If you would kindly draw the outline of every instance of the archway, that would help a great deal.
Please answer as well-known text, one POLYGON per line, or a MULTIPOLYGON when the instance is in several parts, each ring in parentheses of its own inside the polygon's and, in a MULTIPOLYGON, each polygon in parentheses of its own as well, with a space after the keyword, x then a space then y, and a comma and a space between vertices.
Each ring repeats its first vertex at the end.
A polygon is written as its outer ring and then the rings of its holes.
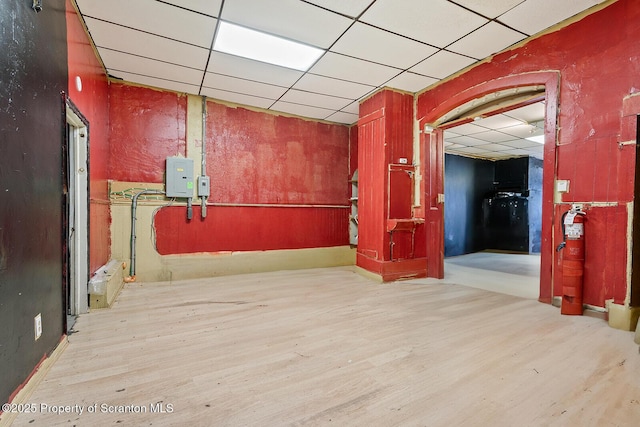
POLYGON ((443 124, 455 121, 472 121, 474 116, 495 111, 522 102, 521 96, 538 96, 545 101, 543 178, 542 191, 542 224, 540 286, 539 300, 548 303, 552 302, 552 293, 554 257, 553 246, 554 185, 556 173, 556 144, 559 84, 559 72, 537 72, 508 76, 485 82, 469 88, 448 99, 417 119, 422 133, 421 147, 424 169, 425 219, 428 231, 427 248, 428 276, 439 278, 444 278, 444 149, 443 124))

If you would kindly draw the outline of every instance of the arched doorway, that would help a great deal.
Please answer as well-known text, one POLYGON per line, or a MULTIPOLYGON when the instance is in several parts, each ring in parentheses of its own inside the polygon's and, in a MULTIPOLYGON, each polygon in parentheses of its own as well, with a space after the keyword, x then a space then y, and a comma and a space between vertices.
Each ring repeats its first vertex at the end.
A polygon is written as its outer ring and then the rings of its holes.
POLYGON ((544 128, 545 145, 544 149, 542 193, 542 216, 540 284, 539 301, 551 303, 552 299, 553 270, 554 262, 553 241, 554 189, 556 157, 556 132, 558 97, 559 74, 555 72, 539 72, 509 76, 479 84, 461 92, 417 119, 422 133, 421 147, 424 154, 423 161, 424 168, 425 218, 428 233, 427 247, 428 276, 439 278, 444 278, 444 129, 447 124, 468 122, 479 116, 496 112, 536 97, 544 100, 545 109, 544 128))

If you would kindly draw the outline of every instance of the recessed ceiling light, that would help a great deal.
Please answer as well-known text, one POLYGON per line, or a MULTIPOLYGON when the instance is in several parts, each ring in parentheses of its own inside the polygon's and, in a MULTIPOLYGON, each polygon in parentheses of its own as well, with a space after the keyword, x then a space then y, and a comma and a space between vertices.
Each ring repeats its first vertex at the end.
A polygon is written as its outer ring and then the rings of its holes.
POLYGON ((545 143, 545 135, 539 135, 537 136, 533 136, 525 138, 527 140, 538 143, 543 144, 545 143))
POLYGON ((246 58, 302 71, 308 70, 320 57, 324 52, 324 50, 297 42, 222 21, 221 20, 214 45, 214 50, 246 58))

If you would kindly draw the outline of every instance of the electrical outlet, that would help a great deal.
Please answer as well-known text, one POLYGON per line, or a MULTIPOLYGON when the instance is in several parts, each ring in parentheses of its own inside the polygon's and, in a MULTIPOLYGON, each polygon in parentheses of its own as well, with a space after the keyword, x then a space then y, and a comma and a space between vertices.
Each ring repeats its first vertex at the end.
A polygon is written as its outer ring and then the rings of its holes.
POLYGON ((34 319, 34 324, 35 340, 38 340, 42 334, 42 322, 41 313, 37 314, 34 319))

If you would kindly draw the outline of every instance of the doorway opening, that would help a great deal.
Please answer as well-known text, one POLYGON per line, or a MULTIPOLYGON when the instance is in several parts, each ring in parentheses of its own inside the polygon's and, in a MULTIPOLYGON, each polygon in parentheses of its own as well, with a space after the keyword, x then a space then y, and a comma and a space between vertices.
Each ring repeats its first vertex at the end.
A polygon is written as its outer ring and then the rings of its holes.
POLYGON ((66 228, 65 232, 66 244, 66 284, 64 293, 66 313, 66 326, 67 334, 72 329, 78 315, 88 312, 89 248, 89 164, 88 159, 89 125, 86 119, 68 98, 65 105, 66 125, 66 164, 64 168, 66 201, 66 228))
POLYGON ((462 124, 446 126, 444 132, 444 191, 445 195, 444 218, 444 242, 445 272, 451 267, 467 270, 474 275, 487 274, 500 276, 511 285, 495 285, 498 291, 536 300, 539 291, 542 220, 542 189, 545 106, 544 96, 537 95, 515 105, 479 115, 462 124))
MULTIPOLYGON (((418 120, 420 129, 424 129, 425 169, 425 197, 426 203, 425 215, 431 237, 427 242, 427 253, 428 277, 444 279, 445 203, 445 174, 444 170, 445 150, 445 132, 455 127, 499 115, 524 106, 541 102, 544 107, 544 115, 541 126, 544 139, 542 165, 542 200, 541 205, 542 217, 541 224, 539 286, 538 301, 552 304, 555 253, 554 252, 554 185, 556 173, 556 153, 559 82, 559 73, 552 71, 545 71, 506 76, 472 86, 445 99, 418 120)), ((485 129, 493 133, 496 129, 485 129)))

